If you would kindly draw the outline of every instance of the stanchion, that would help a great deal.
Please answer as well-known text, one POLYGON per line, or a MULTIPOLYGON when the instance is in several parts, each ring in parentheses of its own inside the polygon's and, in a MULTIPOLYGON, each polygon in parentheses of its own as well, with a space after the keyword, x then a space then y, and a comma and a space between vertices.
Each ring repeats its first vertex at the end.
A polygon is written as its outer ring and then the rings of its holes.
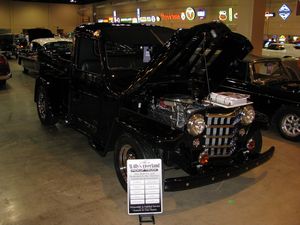
POLYGON ((142 225, 144 223, 150 223, 155 224, 155 220, 154 215, 150 214, 142 214, 144 215, 139 215, 139 224, 142 225))

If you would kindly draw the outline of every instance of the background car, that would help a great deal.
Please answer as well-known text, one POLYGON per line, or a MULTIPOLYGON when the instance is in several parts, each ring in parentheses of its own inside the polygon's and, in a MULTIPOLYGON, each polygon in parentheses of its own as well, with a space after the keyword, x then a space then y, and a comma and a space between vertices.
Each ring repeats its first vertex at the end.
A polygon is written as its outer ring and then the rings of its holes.
POLYGON ((4 55, 8 58, 10 58, 14 55, 16 54, 16 48, 14 36, 13 34, 0 34, 0 53, 4 55))
POLYGON ((269 116, 270 121, 276 126, 281 136, 289 140, 296 141, 300 141, 300 80, 293 80, 279 58, 261 58, 249 55, 243 61, 236 61, 235 64, 230 71, 227 71, 227 77, 222 86, 222 90, 231 91, 235 91, 243 93, 250 94, 256 110, 269 116))
POLYGON ((51 54, 57 54, 64 59, 69 59, 71 55, 72 41, 71 39, 63 38, 40 38, 32 41, 28 50, 23 52, 19 54, 19 58, 18 63, 24 67, 23 72, 27 74, 30 70, 31 71, 39 73, 41 69, 40 61, 39 58, 43 57, 43 61, 47 61, 47 58, 52 58, 51 54))
POLYGON ((6 83, 7 80, 12 77, 12 73, 11 75, 9 64, 7 59, 4 55, 0 54, 0 88, 1 88, 5 87, 6 83))
POLYGON ((299 80, 300 80, 300 58, 292 57, 288 57, 286 58, 282 58, 282 62, 284 66, 289 73, 292 79, 299 80))
POLYGON ((266 57, 281 57, 279 58, 288 57, 300 57, 300 46, 295 44, 288 44, 276 43, 272 43, 267 47, 262 49, 262 56, 266 57))

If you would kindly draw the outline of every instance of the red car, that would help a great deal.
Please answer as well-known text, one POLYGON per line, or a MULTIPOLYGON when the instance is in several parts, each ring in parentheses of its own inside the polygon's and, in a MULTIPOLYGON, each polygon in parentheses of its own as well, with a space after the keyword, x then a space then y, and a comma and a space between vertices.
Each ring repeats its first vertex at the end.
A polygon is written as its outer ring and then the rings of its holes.
POLYGON ((4 55, 0 54, 0 87, 5 87, 6 83, 6 79, 7 80, 12 77, 12 73, 11 75, 9 64, 7 59, 4 55))

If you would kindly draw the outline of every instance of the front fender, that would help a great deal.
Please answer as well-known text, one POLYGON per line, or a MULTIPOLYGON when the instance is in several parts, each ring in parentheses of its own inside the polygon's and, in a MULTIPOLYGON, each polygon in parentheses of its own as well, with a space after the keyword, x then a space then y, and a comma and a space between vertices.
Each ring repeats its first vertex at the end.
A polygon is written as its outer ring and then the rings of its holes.
POLYGON ((109 139, 106 145, 107 150, 111 149, 119 135, 125 132, 137 138, 142 142, 144 141, 151 145, 154 149, 174 150, 175 146, 184 136, 184 132, 179 130, 174 130, 169 127, 151 119, 143 115, 133 111, 126 109, 120 109, 120 116, 116 118, 112 126, 109 139))
POLYGON ((255 119, 252 124, 252 126, 256 129, 261 129, 265 130, 269 129, 270 125, 270 121, 267 115, 266 115, 262 113, 257 111, 255 112, 256 114, 255 119))

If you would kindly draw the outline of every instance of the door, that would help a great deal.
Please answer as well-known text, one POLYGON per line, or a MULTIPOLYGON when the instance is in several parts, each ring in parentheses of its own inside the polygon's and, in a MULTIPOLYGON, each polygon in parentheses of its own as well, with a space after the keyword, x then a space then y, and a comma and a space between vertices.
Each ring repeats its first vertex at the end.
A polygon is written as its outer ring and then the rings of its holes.
POLYGON ((71 81, 70 98, 70 110, 69 114, 87 128, 95 130, 98 124, 98 120, 100 109, 100 105, 101 101, 100 99, 101 93, 102 68, 103 68, 101 64, 100 59, 98 40, 80 37, 75 40, 75 62, 72 69, 71 81))

